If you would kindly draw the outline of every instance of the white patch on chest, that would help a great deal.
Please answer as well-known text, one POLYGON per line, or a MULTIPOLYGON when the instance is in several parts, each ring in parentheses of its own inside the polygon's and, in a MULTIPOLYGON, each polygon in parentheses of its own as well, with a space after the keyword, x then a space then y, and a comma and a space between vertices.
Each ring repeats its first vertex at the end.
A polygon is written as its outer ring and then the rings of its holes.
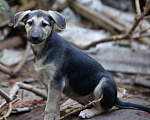
POLYGON ((36 71, 37 71, 40 81, 44 84, 47 89, 48 86, 46 85, 50 84, 50 83, 53 79, 54 76, 56 72, 56 65, 55 67, 54 63, 50 63, 46 65, 42 65, 42 61, 44 60, 38 60, 40 61, 36 61, 34 65, 36 71))

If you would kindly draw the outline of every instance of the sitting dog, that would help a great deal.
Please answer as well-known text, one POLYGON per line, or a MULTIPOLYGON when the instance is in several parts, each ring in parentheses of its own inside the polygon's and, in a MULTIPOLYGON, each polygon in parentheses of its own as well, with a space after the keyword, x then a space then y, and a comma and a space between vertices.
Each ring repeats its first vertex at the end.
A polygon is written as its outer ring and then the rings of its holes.
POLYGON ((96 100, 103 96, 102 100, 100 102, 96 103, 94 107, 81 111, 79 115, 80 118, 90 118, 100 114, 111 109, 114 105, 120 108, 130 108, 142 110, 150 113, 150 108, 139 105, 124 102, 120 101, 117 97, 117 88, 114 80, 111 74, 108 72, 95 60, 70 44, 57 34, 55 33, 54 28, 55 23, 60 29, 65 29, 66 25, 65 19, 60 13, 53 11, 35 10, 31 11, 29 10, 27 11, 19 12, 15 14, 15 23, 14 27, 18 26, 21 21, 25 23, 25 29, 27 33, 27 38, 30 43, 34 53, 35 57, 35 68, 41 81, 45 86, 47 91, 48 97, 45 110, 45 115, 44 120, 60 120, 60 114, 59 105, 58 103, 62 92, 68 96, 72 99, 84 105, 91 101, 96 100))

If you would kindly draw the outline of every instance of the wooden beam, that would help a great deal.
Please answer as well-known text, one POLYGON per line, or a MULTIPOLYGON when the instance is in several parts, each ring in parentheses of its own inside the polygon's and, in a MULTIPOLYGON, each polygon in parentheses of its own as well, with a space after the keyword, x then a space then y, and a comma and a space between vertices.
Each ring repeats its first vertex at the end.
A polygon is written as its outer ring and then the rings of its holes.
POLYGON ((79 4, 81 3, 76 2, 72 2, 70 5, 71 8, 78 14, 92 22, 98 25, 99 25, 105 29, 109 31, 113 34, 119 33, 121 32, 125 32, 126 30, 124 27, 113 21, 109 18, 103 14, 101 13, 99 13, 93 10, 86 7, 86 6, 79 4))

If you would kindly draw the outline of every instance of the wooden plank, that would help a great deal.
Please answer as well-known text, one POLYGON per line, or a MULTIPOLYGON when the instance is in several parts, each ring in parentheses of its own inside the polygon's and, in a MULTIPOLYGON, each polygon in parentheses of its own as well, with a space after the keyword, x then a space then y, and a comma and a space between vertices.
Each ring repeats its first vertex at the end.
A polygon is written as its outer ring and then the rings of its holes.
POLYGON ((120 25, 106 16, 104 14, 96 12, 96 11, 90 9, 85 6, 80 4, 81 3, 76 2, 72 2, 70 5, 70 6, 75 12, 79 14, 83 17, 87 19, 96 24, 101 26, 112 33, 113 34, 119 33, 117 32, 120 31, 118 32, 123 32, 127 31, 124 27, 120 25))
POLYGON ((150 75, 150 52, 148 51, 144 51, 138 50, 134 51, 128 48, 116 48, 110 47, 112 48, 101 48, 97 54, 95 55, 89 55, 98 61, 106 70, 111 71, 127 73, 138 74, 146 74, 150 75))

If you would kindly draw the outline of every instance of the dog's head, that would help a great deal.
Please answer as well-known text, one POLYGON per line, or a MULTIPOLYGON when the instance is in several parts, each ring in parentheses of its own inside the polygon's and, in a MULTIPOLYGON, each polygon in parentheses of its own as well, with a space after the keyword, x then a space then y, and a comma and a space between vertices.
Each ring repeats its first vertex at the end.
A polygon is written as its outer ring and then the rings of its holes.
POLYGON ((32 10, 34 11, 27 10, 29 11, 24 11, 16 13, 14 17, 14 21, 15 21, 14 27, 18 26, 18 25, 20 22, 24 22, 25 26, 25 29, 27 33, 27 37, 30 42, 34 44, 37 44, 42 42, 47 39, 47 38, 51 33, 53 24, 56 23, 59 28, 64 29, 65 29, 66 25, 66 22, 64 17, 59 13, 55 11, 52 11, 48 10, 50 11, 38 10, 32 10))

